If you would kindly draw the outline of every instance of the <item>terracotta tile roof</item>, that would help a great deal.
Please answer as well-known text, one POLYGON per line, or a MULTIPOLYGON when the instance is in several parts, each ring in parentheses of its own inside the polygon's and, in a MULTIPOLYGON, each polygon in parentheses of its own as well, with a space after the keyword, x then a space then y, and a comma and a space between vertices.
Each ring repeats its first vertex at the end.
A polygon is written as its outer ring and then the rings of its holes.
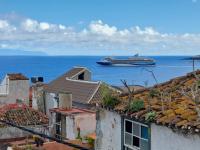
MULTIPOLYGON (((49 142, 45 142, 42 147, 38 148, 37 148, 35 144, 31 144, 32 140, 28 139, 30 140, 28 140, 29 146, 30 144, 33 149, 34 150, 80 150, 67 145, 55 142, 56 141, 49 142)), ((12 147, 16 147, 19 150, 25 150, 27 144, 26 142, 28 141, 21 141, 17 142, 9 143, 12 147)), ((67 142, 77 145, 81 146, 88 149, 89 149, 93 148, 88 144, 83 143, 79 140, 69 140, 71 141, 67 141, 67 142)))
MULTIPOLYGON (((55 142, 47 142, 49 143, 45 143, 42 148, 44 148, 46 150, 79 150, 77 149, 72 147, 62 144, 55 142)), ((83 143, 79 140, 70 140, 72 141, 67 141, 67 142, 81 146, 88 149, 91 149, 91 146, 89 144, 85 144, 83 143)))
POLYGON ((48 124, 48 119, 46 115, 25 105, 26 104, 6 104, 0 108, 0 120, 5 121, 7 121, 13 123, 17 125, 23 126, 30 125, 41 125, 48 124))
POLYGON ((69 115, 84 114, 86 113, 89 114, 87 113, 94 114, 96 113, 90 110, 82 109, 78 108, 66 109, 57 108, 53 108, 48 111, 53 112, 55 112, 60 113, 64 115, 69 115))
MULTIPOLYGON (((197 105, 194 101, 180 91, 187 91, 187 92, 191 90, 191 86, 195 83, 197 83, 197 80, 193 71, 193 73, 188 73, 186 76, 178 77, 164 83, 156 85, 153 87, 141 90, 135 92, 134 99, 141 99, 144 103, 144 108, 136 112, 127 112, 128 100, 128 95, 126 94, 120 96, 120 103, 116 105, 113 110, 119 113, 119 114, 131 117, 139 121, 146 121, 145 117, 149 114, 149 107, 151 110, 151 112, 155 112, 156 114, 155 118, 151 121, 157 124, 162 125, 175 129, 182 129, 178 131, 194 133, 200 132, 200 117, 197 113, 197 109, 200 109, 200 101, 197 105), (161 96, 157 96, 151 97, 149 95, 153 90, 156 91, 162 92, 165 94, 167 93, 168 95, 164 95, 161 101, 161 96)), ((195 72, 196 76, 200 76, 200 70, 195 72)))
POLYGON ((7 74, 9 78, 9 80, 29 80, 29 78, 28 78, 22 74, 20 73, 10 73, 12 74, 7 74))
POLYGON ((85 68, 75 68, 57 78, 49 83, 48 85, 44 86, 44 90, 47 92, 53 93, 66 92, 72 93, 72 98, 74 102, 78 102, 80 103, 87 104, 95 94, 96 93, 99 86, 100 82, 86 81, 80 80, 76 80, 70 79, 70 77, 76 74, 84 69, 85 71, 85 68))

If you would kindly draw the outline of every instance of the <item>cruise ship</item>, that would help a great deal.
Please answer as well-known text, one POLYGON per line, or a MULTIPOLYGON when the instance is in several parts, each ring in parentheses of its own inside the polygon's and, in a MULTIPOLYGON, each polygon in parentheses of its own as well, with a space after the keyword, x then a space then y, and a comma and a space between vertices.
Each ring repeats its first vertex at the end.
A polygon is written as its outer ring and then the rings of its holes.
POLYGON ((132 57, 124 58, 120 58, 106 57, 103 59, 95 63, 102 65, 105 65, 110 66, 108 65, 123 66, 153 66, 157 63, 156 62, 154 59, 146 57, 139 56, 137 53, 136 55, 135 55, 132 57))

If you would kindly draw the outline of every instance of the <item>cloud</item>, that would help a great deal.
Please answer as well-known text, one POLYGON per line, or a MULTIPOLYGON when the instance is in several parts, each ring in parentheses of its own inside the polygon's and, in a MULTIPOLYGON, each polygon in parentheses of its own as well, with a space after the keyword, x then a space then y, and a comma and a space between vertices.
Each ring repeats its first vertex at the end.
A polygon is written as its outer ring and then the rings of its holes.
POLYGON ((1 20, 0 18, 0 31, 2 32, 6 31, 4 32, 10 32, 16 30, 16 28, 8 23, 9 22, 5 20, 1 20))
POLYGON ((134 26, 129 28, 119 29, 115 26, 109 25, 100 20, 95 21, 91 21, 87 26, 82 29, 78 31, 74 28, 61 24, 54 24, 47 22, 41 22, 30 18, 13 16, 11 20, 7 17, 2 18, 0 14, 0 49, 5 48, 15 49, 36 50, 36 51, 40 50, 53 55, 82 54, 94 55, 103 54, 116 54, 125 55, 134 54, 135 52, 140 53, 146 55, 155 55, 172 54, 177 55, 200 54, 200 34, 196 34, 186 33, 183 34, 161 33, 152 27, 148 27, 142 28, 138 26, 134 26))
POLYGON ((111 36, 115 34, 117 30, 118 29, 114 26, 110 27, 110 26, 106 24, 102 24, 104 23, 100 20, 96 21, 92 21, 89 26, 90 31, 95 34, 99 34, 102 35, 100 34, 107 36, 111 36))

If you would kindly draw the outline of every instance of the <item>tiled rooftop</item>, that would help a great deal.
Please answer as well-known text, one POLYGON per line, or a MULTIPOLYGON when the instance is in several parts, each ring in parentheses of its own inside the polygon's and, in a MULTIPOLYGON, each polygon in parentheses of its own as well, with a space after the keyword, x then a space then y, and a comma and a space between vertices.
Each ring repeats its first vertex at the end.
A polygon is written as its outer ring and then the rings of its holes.
MULTIPOLYGON (((64 144, 58 143, 54 141, 49 142, 45 142, 42 147, 38 148, 37 148, 35 144, 33 144, 33 140, 29 138, 27 142, 27 138, 25 142, 25 140, 22 140, 14 142, 9 142, 9 143, 12 147, 16 147, 17 150, 23 150, 28 146, 26 146, 28 141, 29 145, 34 149, 32 150, 80 150, 75 148, 74 148, 70 146, 64 144)), ((85 148, 89 149, 93 148, 88 144, 83 143, 79 140, 73 140, 69 141, 66 141, 73 144, 78 145, 85 148)))
POLYGON ((146 121, 145 118, 149 112, 149 107, 151 112, 155 112, 156 114, 155 118, 151 121, 157 124, 162 125, 175 129, 182 129, 178 131, 194 133, 200 132, 200 116, 198 116, 197 111, 200 107, 200 102, 198 97, 200 97, 200 88, 197 93, 198 94, 197 99, 198 103, 196 103, 190 98, 187 95, 191 96, 191 88, 194 83, 199 84, 195 76, 200 76, 200 69, 194 73, 190 73, 185 76, 175 78, 167 82, 160 84, 154 86, 150 88, 140 90, 135 92, 133 100, 139 99, 144 102, 144 108, 136 112, 127 112, 128 100, 128 95, 120 95, 120 103, 115 106, 113 110, 117 112, 122 115, 126 115, 135 119, 139 121, 146 121), (163 94, 161 94, 150 98, 150 94, 153 90, 163 94), (184 90, 185 94, 182 94, 184 90), (161 96, 159 96, 162 95, 162 99, 161 96))
POLYGON ((72 97, 74 102, 76 102, 84 104, 88 104, 91 99, 95 96, 98 89, 100 85, 100 82, 86 81, 81 80, 77 80, 71 79, 73 76, 85 70, 87 68, 80 67, 76 67, 72 69, 59 77, 52 81, 48 84, 44 86, 44 90, 47 92, 52 93, 67 92, 72 93, 73 96, 72 97))
POLYGON ((10 73, 12 74, 7 74, 9 78, 9 80, 29 80, 27 77, 20 73, 10 73))
MULTIPOLYGON (((79 150, 77 149, 72 147, 62 144, 55 142, 47 142, 49 143, 45 143, 43 146, 44 149, 47 150, 56 150, 54 149, 59 150, 79 150)), ((70 141, 67 141, 73 144, 78 145, 89 149, 92 147, 88 144, 84 144, 79 140, 74 140, 70 141)))
POLYGON ((41 125, 48 124, 48 119, 46 115, 25 105, 26 104, 6 104, 0 108, 0 120, 5 121, 18 125, 22 126, 31 125, 41 125))
POLYGON ((54 109, 50 109, 50 112, 54 112, 63 114, 64 115, 73 115, 80 114, 93 113, 94 115, 95 112, 88 110, 77 108, 67 109, 69 110, 65 109, 57 108, 52 108, 54 109))

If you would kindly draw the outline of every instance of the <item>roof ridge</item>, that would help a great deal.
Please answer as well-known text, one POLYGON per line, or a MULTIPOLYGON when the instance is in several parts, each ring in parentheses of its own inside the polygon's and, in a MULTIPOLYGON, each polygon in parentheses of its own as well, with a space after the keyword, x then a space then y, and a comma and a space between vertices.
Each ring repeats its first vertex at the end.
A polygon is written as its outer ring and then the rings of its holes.
POLYGON ((66 80, 77 82, 87 83, 94 84, 99 84, 101 82, 99 81, 91 81, 81 80, 77 80, 69 78, 66 78, 66 80))
MULTIPOLYGON (((192 76, 192 74, 193 76, 195 72, 196 73, 200 74, 200 70, 198 68, 198 70, 190 72, 185 75, 180 76, 176 77, 164 82, 156 84, 152 86, 142 89, 140 89, 134 92, 134 94, 138 94, 143 92, 146 91, 150 90, 154 88, 158 88, 158 87, 166 85, 178 79, 178 80, 185 79, 188 77, 192 76)), ((123 93, 125 94, 121 94, 123 95, 127 95, 129 93, 123 93)))

